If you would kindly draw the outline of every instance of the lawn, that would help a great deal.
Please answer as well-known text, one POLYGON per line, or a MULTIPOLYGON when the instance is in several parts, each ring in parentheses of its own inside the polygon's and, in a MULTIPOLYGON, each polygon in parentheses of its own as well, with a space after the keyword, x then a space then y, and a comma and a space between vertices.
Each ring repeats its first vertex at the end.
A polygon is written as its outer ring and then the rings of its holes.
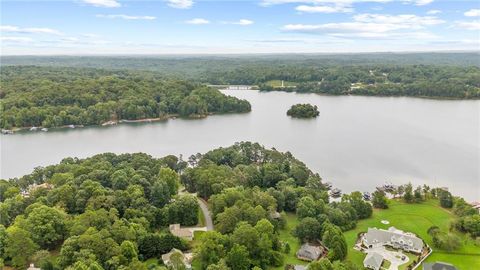
MULTIPOLYGON (((392 226, 402 230, 415 233, 432 247, 431 237, 427 233, 428 228, 434 225, 438 226, 441 230, 448 231, 450 222, 454 220, 455 216, 445 209, 438 206, 438 201, 434 200, 430 200, 420 204, 408 204, 398 201, 391 201, 388 210, 375 210, 371 218, 365 220, 359 221, 356 228, 345 233, 345 235, 349 249, 348 259, 358 265, 362 265, 365 254, 353 249, 358 233, 366 231, 368 227, 374 227, 386 229, 392 226), (391 223, 387 225, 381 223, 380 220, 386 220, 391 223)), ((428 262, 439 261, 447 262, 455 265, 460 270, 465 270, 470 269, 474 265, 480 265, 480 247, 474 245, 474 241, 466 236, 460 235, 464 241, 463 247, 454 253, 467 253, 471 255, 455 254, 433 248, 435 250, 426 261, 428 262)))
POLYGON ((283 270, 286 264, 299 265, 306 265, 307 263, 296 258, 295 254, 301 245, 300 241, 291 233, 298 223, 298 219, 296 215, 292 213, 287 213, 286 216, 287 223, 285 229, 279 231, 279 236, 281 241, 289 243, 291 249, 289 254, 285 254, 284 259, 284 265, 280 267, 274 268, 270 269, 283 270))
MULTIPOLYGON (((280 80, 271 80, 264 83, 275 88, 280 87, 281 87, 282 83, 282 81, 280 80)), ((293 87, 297 85, 298 84, 294 82, 284 81, 284 87, 293 87)))

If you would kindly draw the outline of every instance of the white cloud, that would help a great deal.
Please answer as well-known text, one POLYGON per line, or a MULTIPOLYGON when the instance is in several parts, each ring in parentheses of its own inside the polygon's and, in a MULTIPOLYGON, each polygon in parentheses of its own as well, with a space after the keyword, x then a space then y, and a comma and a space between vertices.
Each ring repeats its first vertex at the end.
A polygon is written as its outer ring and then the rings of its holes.
POLYGON ((31 42, 34 40, 28 37, 24 37, 8 36, 2 36, 4 37, 0 37, 0 41, 5 42, 25 43, 31 42))
POLYGON ((433 0, 404 0, 404 3, 412 3, 418 6, 428 5, 429 4, 435 1, 433 0))
POLYGON ((254 24, 254 21, 246 19, 239 19, 241 20, 230 22, 221 22, 224 24, 229 24, 240 25, 245 26, 254 24))
POLYGON ((458 28, 462 28, 468 30, 480 30, 480 20, 474 20, 472 21, 457 21, 455 22, 455 26, 458 28))
POLYGON ((194 3, 193 0, 167 0, 168 2, 168 6, 172 7, 173 8, 183 9, 187 9, 193 6, 194 3))
POLYGON ((136 16, 120 14, 97 14, 96 17, 101 18, 116 19, 135 20, 154 20, 157 18, 153 16, 136 16))
POLYGON ((119 7, 122 5, 116 0, 83 0, 84 3, 98 7, 103 7, 110 8, 119 7))
POLYGON ((411 28, 416 28, 429 25, 435 25, 440 24, 446 22, 434 16, 419 16, 411 14, 394 15, 378 14, 371 14, 367 13, 365 14, 360 14, 353 17, 354 20, 360 22, 375 23, 396 25, 407 26, 411 28))
POLYGON ((427 11, 427 14, 430 15, 434 15, 442 13, 442 11, 440 10, 431 10, 427 11))
POLYGON ((346 13, 355 11, 349 6, 338 4, 336 5, 331 6, 323 5, 315 5, 311 6, 307 5, 301 5, 294 8, 298 11, 308 13, 346 13))
POLYGON ((424 29, 428 26, 444 23, 444 21, 432 16, 419 16, 411 14, 394 15, 376 14, 360 14, 353 16, 353 21, 349 22, 318 24, 288 24, 283 27, 282 30, 290 32, 309 33, 324 34, 337 37, 368 38, 400 38, 402 37, 407 38, 411 37, 418 38, 432 38, 435 36, 425 31, 418 31, 424 29))
POLYGON ((211 22, 207 20, 202 18, 195 18, 190 20, 185 21, 185 23, 189 24, 198 25, 208 24, 211 22))
POLYGON ((54 29, 48 28, 36 28, 38 27, 23 28, 15 26, 7 25, 4 25, 0 26, 0 31, 3 32, 21 33, 32 34, 48 34, 57 35, 61 35, 63 34, 59 31, 54 29))
POLYGON ((350 5, 356 3, 362 2, 383 3, 390 2, 394 0, 261 0, 261 5, 266 6, 276 5, 283 4, 299 3, 310 4, 335 4, 350 5))
POLYGON ((463 14, 466 16, 469 17, 479 17, 480 15, 480 9, 471 9, 467 11, 463 14))

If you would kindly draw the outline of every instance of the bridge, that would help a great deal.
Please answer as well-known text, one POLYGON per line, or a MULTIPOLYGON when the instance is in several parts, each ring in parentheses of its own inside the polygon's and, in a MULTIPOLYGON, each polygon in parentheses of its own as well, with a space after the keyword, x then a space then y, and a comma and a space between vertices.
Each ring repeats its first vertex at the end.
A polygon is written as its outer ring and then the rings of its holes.
POLYGON ((208 85, 208 87, 212 87, 217 89, 228 90, 253 90, 258 89, 260 88, 256 85, 208 85))

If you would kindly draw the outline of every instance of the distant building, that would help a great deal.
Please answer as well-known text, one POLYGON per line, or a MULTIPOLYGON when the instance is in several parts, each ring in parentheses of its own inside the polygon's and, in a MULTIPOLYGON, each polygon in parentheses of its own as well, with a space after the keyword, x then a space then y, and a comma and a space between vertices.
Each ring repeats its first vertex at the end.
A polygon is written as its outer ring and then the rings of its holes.
POLYGON ((163 262, 166 266, 170 266, 172 265, 171 256, 175 254, 179 254, 181 260, 187 269, 192 269, 190 262, 191 262, 191 254, 185 254, 181 251, 177 249, 173 248, 172 249, 169 253, 163 254, 161 257, 163 262))
POLYGON ((480 202, 473 202, 470 204, 474 209, 478 209, 477 210, 480 214, 480 202))
POLYGON ((364 267, 369 269, 378 270, 379 270, 383 262, 383 256, 380 254, 376 252, 369 252, 363 262, 364 267))
POLYGON ((33 192, 39 189, 52 189, 53 187, 53 185, 47 183, 43 183, 41 184, 33 184, 28 186, 27 189, 22 191, 21 194, 24 197, 29 197, 31 192, 33 192))
POLYGON ((281 214, 277 211, 273 211, 275 212, 270 213, 270 218, 275 219, 279 219, 281 218, 281 214))
POLYGON ((411 233, 401 231, 391 226, 388 230, 379 229, 375 228, 369 228, 367 232, 363 235, 362 240, 363 244, 368 248, 383 246, 389 246, 393 248, 415 253, 419 254, 422 252, 424 245, 423 240, 419 238, 415 235, 411 233))
POLYGON ((174 235, 178 237, 186 239, 191 241, 192 239, 193 241, 193 232, 191 229, 181 228, 180 224, 172 224, 168 227, 173 236, 174 235))
POLYGON ((433 263, 424 263, 423 266, 423 270, 457 270, 457 268, 450 264, 442 262, 437 262, 433 263))
POLYGON ((29 270, 41 270, 41 268, 36 268, 34 264, 30 264, 28 268, 26 269, 29 270))
POLYGON ((327 254, 327 249, 321 245, 312 245, 314 244, 304 243, 297 252, 296 255, 298 259, 308 261, 315 261, 327 254))

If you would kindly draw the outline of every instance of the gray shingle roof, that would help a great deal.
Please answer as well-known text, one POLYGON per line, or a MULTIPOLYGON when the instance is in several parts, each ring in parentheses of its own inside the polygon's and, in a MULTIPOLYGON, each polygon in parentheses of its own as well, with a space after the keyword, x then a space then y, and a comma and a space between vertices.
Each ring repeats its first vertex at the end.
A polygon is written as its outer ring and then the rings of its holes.
POLYGON ((306 243, 301 246, 301 248, 296 252, 297 257, 299 257, 311 260, 316 260, 321 256, 322 252, 321 248, 318 246, 311 245, 307 243, 306 243))
POLYGON ((450 264, 441 262, 437 262, 433 263, 424 263, 423 266, 423 270, 457 270, 457 268, 450 264))
POLYGON ((365 235, 365 244, 370 245, 370 244, 375 245, 375 244, 391 242, 392 243, 403 243, 410 246, 416 250, 421 250, 424 246, 422 239, 417 237, 412 234, 406 233, 391 226, 388 230, 379 229, 375 228, 369 228, 367 233, 365 235))
POLYGON ((369 253, 368 253, 363 263, 365 267, 369 266, 373 266, 373 269, 377 270, 381 267, 383 260, 383 256, 380 254, 376 252, 371 252, 369 253))

